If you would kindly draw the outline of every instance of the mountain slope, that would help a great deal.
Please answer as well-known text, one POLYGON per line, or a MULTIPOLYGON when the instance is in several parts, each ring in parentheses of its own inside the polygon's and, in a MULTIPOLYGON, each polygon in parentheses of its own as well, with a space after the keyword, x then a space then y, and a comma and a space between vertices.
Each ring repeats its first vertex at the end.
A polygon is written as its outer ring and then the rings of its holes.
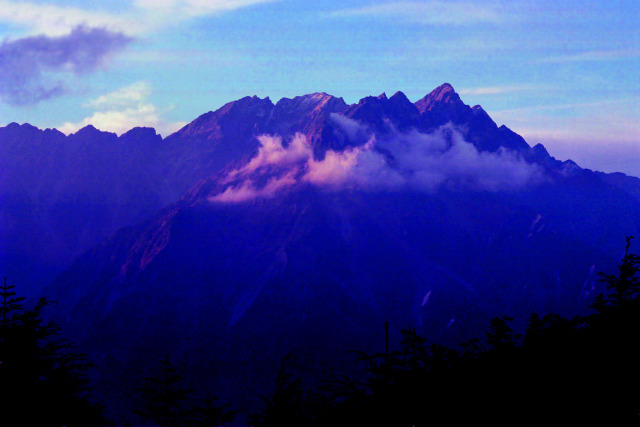
MULTIPOLYGON (((281 357, 292 351, 309 368, 339 372, 354 361, 345 353, 350 350, 380 350, 384 322, 389 320, 392 330, 413 326, 436 341, 454 343, 479 332, 494 315, 512 315, 524 323, 527 313, 552 311, 568 314, 586 309, 597 283, 596 271, 611 267, 615 261, 596 248, 562 235, 533 210, 488 194, 458 194, 372 193, 364 192, 328 193, 309 188, 273 199, 254 201, 248 206, 182 202, 169 209, 154 222, 138 230, 125 229, 104 244, 81 257, 56 282, 48 293, 60 299, 66 333, 99 362, 99 378, 106 380, 115 372, 126 372, 131 385, 147 374, 143 361, 167 352, 197 369, 213 360, 218 367, 212 384, 207 377, 197 387, 217 387, 228 400, 255 404, 259 396, 268 392, 281 357)), ((115 394, 105 385, 107 399, 123 413, 135 396, 115 394)))
POLYGON ((347 349, 378 350, 384 321, 390 321, 393 331, 409 326, 438 341, 456 343, 483 329, 491 316, 512 315, 521 326, 530 313, 554 311, 567 315, 584 311, 599 288, 597 271, 613 269, 625 236, 640 232, 640 205, 632 178, 599 174, 552 158, 541 145, 530 148, 523 138, 503 126, 498 127, 482 108, 465 106, 449 85, 442 86, 414 105, 403 95, 368 97, 353 106, 327 94, 314 94, 273 103, 268 99, 246 98, 204 115, 158 145, 164 147, 152 159, 167 184, 194 183, 181 198, 144 223, 125 228, 83 254, 46 291, 61 302, 62 321, 71 338, 100 362, 100 383, 114 413, 130 411, 134 395, 112 393, 146 375, 146 360, 167 352, 206 372, 212 359, 218 365, 215 382, 200 374, 201 387, 218 386, 235 401, 252 402, 267 391, 280 359, 289 351, 301 357, 311 370, 341 371, 347 349), (128 380, 114 384, 114 372, 128 380))
POLYGON ((175 201, 198 181, 214 174, 231 163, 247 161, 261 145, 256 137, 264 134, 279 135, 287 140, 299 131, 304 135, 317 156, 322 157, 327 150, 366 144, 370 129, 381 135, 390 133, 389 123, 401 131, 412 129, 431 132, 446 120, 461 124, 468 139, 480 149, 494 151, 503 146, 527 153, 529 149, 523 140, 503 127, 499 128, 479 109, 472 110, 462 102, 449 85, 443 85, 414 105, 400 91, 391 97, 366 98, 353 105, 348 105, 341 99, 322 93, 281 100, 274 105, 268 98, 247 97, 227 104, 216 111, 204 114, 179 131, 163 140, 153 129, 137 128, 118 137, 89 126, 68 137, 54 129, 40 130, 27 124, 21 126, 14 123, 0 129, 0 270, 24 284, 28 293, 37 291, 81 253, 122 227, 150 218, 161 208, 175 201), (363 127, 358 129, 344 125, 355 122, 363 127))

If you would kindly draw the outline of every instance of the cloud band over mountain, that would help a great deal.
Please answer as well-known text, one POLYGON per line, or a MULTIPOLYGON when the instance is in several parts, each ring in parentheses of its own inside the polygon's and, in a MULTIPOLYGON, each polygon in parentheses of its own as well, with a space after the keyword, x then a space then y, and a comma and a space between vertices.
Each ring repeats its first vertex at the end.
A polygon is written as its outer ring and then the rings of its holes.
MULTIPOLYGON (((244 166, 230 172, 222 181, 223 189, 210 197, 210 201, 222 203, 238 203, 260 198, 271 198, 300 184, 309 184, 333 190, 351 189, 377 191, 382 190, 389 191, 407 189, 430 192, 443 188, 455 190, 496 191, 514 191, 543 182, 547 179, 541 167, 527 162, 517 153, 502 148, 495 152, 480 151, 472 144, 466 141, 460 131, 450 124, 441 127, 432 133, 426 134, 414 130, 403 133, 391 128, 390 135, 377 139, 373 134, 365 144, 349 147, 341 151, 328 150, 322 159, 315 158, 313 148, 304 135, 296 134, 288 145, 284 145, 281 137, 265 135, 259 137, 260 147, 257 154, 244 166)), ((334 120, 348 135, 355 135, 363 128, 357 122, 336 114, 334 120)))

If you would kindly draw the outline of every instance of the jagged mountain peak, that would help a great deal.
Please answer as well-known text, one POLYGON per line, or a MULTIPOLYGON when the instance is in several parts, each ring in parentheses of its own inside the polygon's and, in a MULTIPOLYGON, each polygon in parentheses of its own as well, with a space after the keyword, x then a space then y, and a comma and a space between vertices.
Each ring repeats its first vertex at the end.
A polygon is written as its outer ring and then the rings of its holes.
POLYGON ((154 128, 150 127, 135 127, 120 136, 120 140, 128 141, 132 140, 136 141, 141 140, 161 140, 161 137, 154 128))
POLYGON ((497 128, 496 124, 486 111, 479 105, 474 105, 471 110, 473 114, 473 121, 477 124, 481 126, 493 129, 497 128))
POLYGON ((66 135, 57 129, 55 128, 48 128, 44 130, 44 132, 46 135, 50 135, 58 137, 66 137, 66 135))
POLYGON ((407 127, 412 126, 415 118, 419 115, 419 111, 415 105, 411 102, 403 92, 397 91, 388 101, 388 114, 402 127, 407 127))
POLYGON ((111 132, 102 131, 98 129, 93 125, 89 124, 76 132, 68 136, 72 139, 95 140, 116 140, 117 136, 115 133, 111 132))
POLYGON ((24 123, 21 125, 15 122, 13 122, 8 125, 7 124, 7 128, 19 128, 24 129, 37 130, 38 128, 28 123, 24 123))
POLYGON ((456 93, 455 90, 452 85, 446 82, 434 89, 431 93, 432 94, 439 94, 443 95, 447 94, 456 93))
POLYGON ((401 100, 404 102, 405 100, 410 102, 406 95, 401 91, 398 91, 388 99, 391 101, 396 100, 401 100))
POLYGON ((247 96, 237 100, 228 103, 215 112, 217 114, 222 114, 227 113, 234 110, 243 109, 268 108, 273 108, 274 104, 269 97, 261 98, 255 95, 253 96, 247 96))
POLYGON ((454 89, 449 83, 444 83, 432 91, 416 103, 416 105, 421 113, 432 110, 441 104, 464 105, 459 96, 454 89))
MULTIPOLYGON (((49 140, 52 144, 62 142, 66 137, 65 135, 56 131, 43 131, 28 123, 20 124, 14 122, 0 128, 0 144, 4 144, 7 147, 12 146, 16 147, 21 146, 30 146, 37 141, 43 142, 49 140)), ((3 147, 0 146, 0 156, 7 156, 7 153, 2 152, 3 147)))
POLYGON ((262 130, 262 132, 270 134, 275 134, 283 136, 291 135, 297 132, 305 134, 309 141, 314 142, 318 141, 323 133, 328 130, 328 122, 329 118, 332 113, 341 113, 348 107, 343 99, 323 92, 318 92, 292 98, 283 98, 277 102, 262 130))
MULTIPOLYGON (((372 104, 379 104, 379 103, 384 100, 377 96, 373 96, 371 95, 360 99, 357 105, 372 104)), ((386 100, 386 97, 383 99, 386 100)))
POLYGON ((323 109, 327 108, 331 110, 340 110, 345 108, 346 104, 342 98, 338 98, 324 92, 315 92, 317 93, 308 94, 291 98, 283 98, 278 101, 275 106, 275 111, 290 110, 299 110, 312 111, 318 109, 323 109))
POLYGON ((76 133, 85 132, 89 132, 98 131, 98 130, 94 125, 90 124, 78 130, 76 133))
POLYGON ((40 132, 42 131, 38 128, 28 123, 23 123, 22 125, 15 122, 14 122, 7 124, 4 128, 0 128, 12 132, 40 132))
POLYGON ((101 131, 91 124, 88 125, 80 129, 71 135, 79 136, 82 136, 100 133, 101 131))
POLYGON ((549 154, 545 147, 540 143, 539 143, 532 147, 532 152, 536 154, 540 154, 546 156, 544 157, 549 157, 549 154))
MULTIPOLYGON (((256 120, 266 120, 269 116, 275 107, 272 101, 268 97, 260 98, 254 95, 244 97, 235 101, 230 102, 224 105, 216 111, 210 111, 200 116, 174 134, 170 136, 171 139, 182 138, 191 138, 205 136, 212 138, 220 135, 221 129, 221 121, 234 122, 246 121, 249 118, 256 120)), ((246 122, 244 126, 250 125, 246 122)))

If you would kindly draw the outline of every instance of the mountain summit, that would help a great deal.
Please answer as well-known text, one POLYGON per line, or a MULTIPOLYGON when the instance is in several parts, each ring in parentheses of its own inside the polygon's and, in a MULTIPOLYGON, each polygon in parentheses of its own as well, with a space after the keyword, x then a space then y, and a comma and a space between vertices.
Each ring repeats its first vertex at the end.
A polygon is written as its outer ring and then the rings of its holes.
POLYGON ((449 83, 444 83, 428 94, 416 103, 417 108, 421 113, 432 110, 440 104, 448 104, 452 105, 459 104, 463 104, 459 96, 454 89, 449 83))

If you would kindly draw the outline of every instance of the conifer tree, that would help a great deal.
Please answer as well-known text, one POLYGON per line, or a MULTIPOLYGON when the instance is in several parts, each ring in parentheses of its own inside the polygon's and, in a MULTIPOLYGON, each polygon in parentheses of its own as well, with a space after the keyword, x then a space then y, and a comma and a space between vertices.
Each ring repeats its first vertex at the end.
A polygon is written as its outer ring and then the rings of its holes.
POLYGON ((87 372, 90 366, 85 355, 73 352, 71 343, 58 338, 60 327, 56 323, 43 321, 42 310, 53 303, 43 298, 29 311, 23 307, 24 298, 16 296, 13 285, 8 285, 5 277, 4 283, 0 290, 0 402, 5 410, 3 416, 4 425, 22 425, 75 426, 104 424, 101 407, 91 403, 87 377, 87 372))
POLYGON ((625 253, 618 268, 618 274, 611 274, 599 273, 601 282, 606 284, 607 288, 607 293, 598 295, 592 307, 601 313, 606 311, 611 308, 627 304, 637 299, 640 295, 640 278, 639 274, 640 266, 640 256, 630 252, 632 236, 628 236, 626 239, 625 253))
POLYGON ((486 333, 487 344, 494 348, 496 350, 502 350, 515 347, 520 336, 514 332, 508 323, 514 320, 513 318, 505 316, 495 318, 490 321, 489 328, 486 333))
POLYGON ((144 379, 145 385, 139 390, 143 395, 145 402, 145 407, 138 411, 137 414, 146 421, 150 421, 161 427, 175 427, 186 425, 186 420, 189 412, 185 409, 184 403, 191 392, 182 386, 183 376, 177 372, 177 368, 170 360, 167 354, 160 362, 160 366, 153 376, 144 379))
POLYGON ((265 399, 266 406, 261 413, 252 415, 251 426, 277 427, 296 426, 309 425, 310 423, 305 393, 303 392, 300 379, 294 376, 292 366, 295 358, 290 354, 287 354, 283 359, 276 380, 276 388, 273 394, 269 397, 265 399))
POLYGON ((236 413, 229 405, 222 405, 218 404, 216 396, 210 395, 204 399, 201 405, 195 406, 189 410, 189 420, 191 426, 198 427, 216 427, 226 425, 234 421, 236 413))

